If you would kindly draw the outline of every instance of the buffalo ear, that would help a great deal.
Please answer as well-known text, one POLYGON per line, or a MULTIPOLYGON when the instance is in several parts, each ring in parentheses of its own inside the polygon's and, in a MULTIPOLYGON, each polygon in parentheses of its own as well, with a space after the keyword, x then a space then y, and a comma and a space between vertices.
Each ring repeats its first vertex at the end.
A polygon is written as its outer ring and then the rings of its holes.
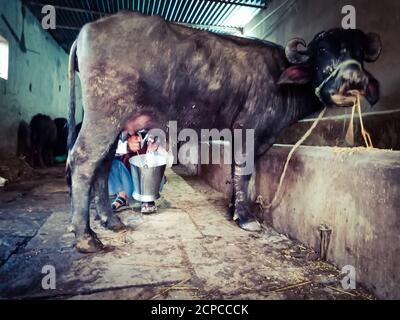
POLYGON ((311 82, 312 78, 312 75, 310 66, 306 65, 296 65, 290 67, 283 71, 278 81, 278 85, 287 84, 305 84, 311 82))
POLYGON ((371 106, 375 105, 378 101, 380 97, 380 86, 378 81, 366 70, 365 71, 365 72, 368 77, 368 84, 366 92, 366 98, 371 105, 371 106))
POLYGON ((366 34, 366 42, 364 50, 364 58, 366 62, 373 62, 377 60, 380 54, 382 49, 382 45, 381 40, 379 35, 375 33, 370 33, 366 34))

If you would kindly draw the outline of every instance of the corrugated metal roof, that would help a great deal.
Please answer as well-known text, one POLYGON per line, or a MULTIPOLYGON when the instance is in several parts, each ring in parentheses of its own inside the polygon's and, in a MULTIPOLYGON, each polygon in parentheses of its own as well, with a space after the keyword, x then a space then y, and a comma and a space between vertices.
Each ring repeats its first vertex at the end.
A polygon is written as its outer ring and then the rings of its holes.
POLYGON ((193 27, 205 29, 215 32, 221 32, 235 34, 242 34, 244 26, 261 10, 266 9, 267 5, 270 0, 24 0, 24 2, 32 12, 40 21, 43 17, 41 10, 44 5, 53 5, 56 10, 57 29, 49 31, 56 40, 64 49, 68 51, 83 25, 90 22, 110 14, 125 10, 137 11, 147 15, 160 15, 169 21, 186 24, 193 27))

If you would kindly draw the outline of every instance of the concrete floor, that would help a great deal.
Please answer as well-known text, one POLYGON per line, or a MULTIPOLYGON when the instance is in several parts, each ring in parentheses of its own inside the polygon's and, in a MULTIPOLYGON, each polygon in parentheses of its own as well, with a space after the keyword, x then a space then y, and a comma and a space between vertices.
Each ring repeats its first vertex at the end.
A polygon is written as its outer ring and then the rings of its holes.
POLYGON ((81 255, 73 249, 73 235, 66 232, 70 220, 69 199, 63 175, 63 167, 40 170, 32 181, 15 184, 0 192, 0 298, 115 299, 374 299, 364 289, 342 291, 340 283, 340 272, 332 265, 319 261, 315 252, 294 241, 267 228, 261 234, 251 234, 240 229, 227 217, 227 200, 197 177, 181 176, 172 171, 167 171, 168 181, 159 204, 159 213, 145 216, 141 215, 137 204, 118 214, 130 228, 126 232, 116 233, 105 230, 95 221, 90 222, 104 244, 112 245, 115 249, 101 254, 81 255), (44 276, 41 272, 44 265, 53 265, 56 271, 56 290, 43 290, 41 284, 44 276))

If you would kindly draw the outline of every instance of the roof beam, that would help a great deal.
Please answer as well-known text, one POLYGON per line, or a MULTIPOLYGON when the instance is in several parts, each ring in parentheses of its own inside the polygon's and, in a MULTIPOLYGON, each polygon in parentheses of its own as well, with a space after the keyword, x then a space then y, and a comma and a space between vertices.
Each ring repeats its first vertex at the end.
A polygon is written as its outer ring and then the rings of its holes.
MULTIPOLYGON (((51 5, 57 10, 61 10, 65 11, 83 13, 87 13, 95 15, 104 16, 111 15, 110 13, 106 13, 104 12, 91 10, 79 8, 71 7, 56 5, 51 5)), ((37 2, 33 1, 28 1, 27 3, 28 5, 37 6, 44 6, 44 4, 42 3, 37 2)))
MULTIPOLYGON (((205 29, 210 29, 218 31, 222 31, 234 33, 238 33, 243 34, 243 28, 235 27, 222 26, 208 25, 199 24, 179 23, 175 23, 177 24, 194 28, 205 29)), ((60 25, 56 25, 56 29, 63 29, 76 31, 80 31, 81 27, 70 26, 60 25)))
MULTIPOLYGON (((210 31, 231 33, 236 34, 243 34, 243 28, 232 26, 219 26, 213 21, 207 23, 205 17, 208 18, 214 14, 213 10, 217 8, 219 18, 221 9, 226 8, 239 6, 256 8, 262 10, 267 8, 271 0, 259 1, 229 0, 196 0, 196 12, 192 12, 194 20, 179 24, 186 26, 210 31), (210 11, 207 15, 203 17, 204 13, 210 11)), ((58 33, 54 30, 49 30, 53 37, 65 48, 68 41, 64 38, 79 31, 85 22, 95 21, 100 18, 112 15, 117 8, 106 10, 99 9, 99 11, 92 10, 90 6, 80 7, 78 4, 76 7, 67 5, 62 2, 56 2, 59 4, 50 4, 58 11, 67 13, 70 12, 70 15, 63 15, 69 17, 84 15, 88 18, 75 21, 64 22, 63 25, 58 25, 55 27, 61 30, 58 33), (73 15, 74 12, 78 15, 73 15)), ((24 4, 32 9, 37 8, 41 8, 46 4, 44 0, 22 0, 24 4)), ((165 0, 161 12, 160 9, 161 1, 158 3, 157 14, 162 15, 166 18, 169 17, 164 7, 169 3, 169 5, 175 2, 175 7, 181 1, 177 1, 165 0)), ((40 19, 40 11, 34 10, 35 15, 40 19)), ((132 7, 128 6, 124 10, 134 11, 132 7)), ((129 0, 130 4, 141 2, 129 0)), ((110 2, 102 0, 102 4, 110 2)), ((171 22, 180 23, 177 21, 171 21, 171 22)), ((175 20, 178 10, 175 14, 175 20)))
POLYGON ((81 27, 68 26, 64 25, 56 25, 56 29, 74 30, 79 31, 81 30, 81 27))
POLYGON ((194 28, 205 29, 212 29, 212 30, 228 32, 233 33, 238 33, 243 34, 243 28, 239 27, 222 26, 210 25, 199 24, 181 23, 177 23, 177 24, 186 26, 194 28))
MULTIPOLYGON (((110 13, 106 13, 104 12, 91 10, 80 8, 70 7, 58 5, 52 5, 55 9, 73 12, 83 13, 104 16, 110 15, 110 13)), ((202 1, 211 2, 222 3, 230 5, 234 5, 250 7, 262 9, 266 9, 268 7, 265 5, 259 5, 253 4, 243 3, 233 0, 200 0, 202 1)), ((27 1, 25 2, 29 5, 36 6, 44 6, 44 4, 39 2, 33 1, 27 1)))
POLYGON ((245 3, 235 0, 203 0, 201 1, 216 2, 225 3, 225 4, 242 6, 255 8, 262 9, 267 9, 267 4, 257 4, 245 3))

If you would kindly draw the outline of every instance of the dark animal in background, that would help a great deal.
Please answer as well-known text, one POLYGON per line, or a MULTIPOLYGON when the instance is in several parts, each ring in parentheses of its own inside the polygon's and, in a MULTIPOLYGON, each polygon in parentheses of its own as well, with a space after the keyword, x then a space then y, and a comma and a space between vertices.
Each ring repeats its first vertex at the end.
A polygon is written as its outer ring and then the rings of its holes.
POLYGON ((54 157, 66 155, 67 153, 67 148, 68 128, 68 123, 66 118, 55 118, 54 121, 57 131, 57 138, 54 147, 54 157))
POLYGON ((80 131, 81 131, 82 126, 82 122, 78 123, 75 127, 75 134, 76 138, 78 136, 80 131))
POLYGON ((22 158, 20 157, 24 157, 26 162, 32 166, 33 165, 32 160, 32 151, 30 137, 30 128, 29 124, 25 121, 20 121, 18 128, 17 145, 17 157, 22 158))
POLYGON ((49 166, 53 165, 53 152, 57 137, 57 130, 56 126, 54 122, 48 115, 38 114, 33 116, 30 123, 30 132, 33 160, 33 167, 42 167, 49 166))
MULTIPOLYGON (((54 157, 66 155, 68 151, 67 145, 68 133, 69 129, 68 126, 68 122, 66 118, 57 118, 53 120, 55 124, 57 129, 57 138, 54 149, 54 157)), ((82 123, 82 121, 75 126, 76 137, 78 135, 81 129, 82 123)))
MULTIPOLYGON (((372 105, 379 99, 379 86, 377 81, 364 67, 364 62, 372 62, 378 58, 381 48, 379 36, 375 34, 366 34, 359 30, 336 29, 319 33, 307 47, 303 39, 295 39, 289 42, 286 48, 272 43, 216 34, 166 22, 160 17, 126 12, 104 18, 84 26, 71 50, 70 61, 70 97, 69 126, 75 127, 74 115, 75 111, 75 71, 79 69, 82 88, 85 115, 81 132, 69 155, 68 170, 72 175, 72 228, 77 238, 76 248, 82 252, 94 252, 102 249, 102 244, 90 227, 89 214, 90 189, 94 188, 98 201, 96 205, 106 227, 113 230, 119 230, 122 224, 112 212, 108 199, 107 179, 111 156, 115 151, 115 142, 127 119, 145 113, 150 114, 164 131, 169 120, 178 121, 178 128, 254 129, 255 161, 273 145, 281 130, 302 118, 327 106, 348 105, 350 100, 346 98, 351 90, 361 91, 372 105)), ((243 229, 253 231, 261 229, 249 207, 248 186, 251 175, 243 175, 241 163, 234 163, 232 168, 233 186, 233 217, 243 229)), ((70 131, 69 142, 74 140, 74 132, 70 131)))

